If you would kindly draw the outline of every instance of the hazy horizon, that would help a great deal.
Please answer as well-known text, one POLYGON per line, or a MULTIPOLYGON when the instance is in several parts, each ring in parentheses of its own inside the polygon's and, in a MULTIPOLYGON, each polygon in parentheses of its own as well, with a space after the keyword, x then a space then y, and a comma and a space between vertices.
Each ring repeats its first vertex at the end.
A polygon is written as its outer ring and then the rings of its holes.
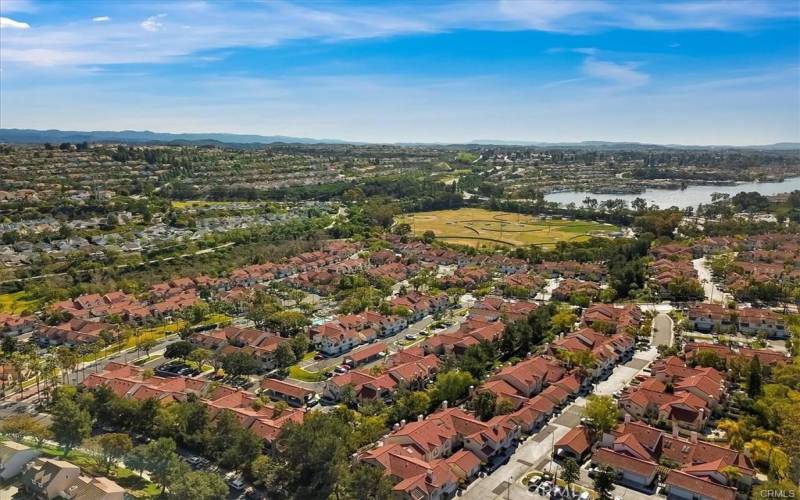
POLYGON ((611 0, 559 1, 552 0, 420 2, 409 5, 346 1, 217 2, 185 1, 106 3, 87 1, 4 0, 0 5, 0 85, 0 127, 72 130, 148 130, 170 133, 221 133, 277 135, 376 143, 466 143, 471 141, 552 142, 604 141, 661 144, 746 146, 800 141, 800 6, 794 1, 743 0, 738 2, 706 0, 634 3, 611 0))

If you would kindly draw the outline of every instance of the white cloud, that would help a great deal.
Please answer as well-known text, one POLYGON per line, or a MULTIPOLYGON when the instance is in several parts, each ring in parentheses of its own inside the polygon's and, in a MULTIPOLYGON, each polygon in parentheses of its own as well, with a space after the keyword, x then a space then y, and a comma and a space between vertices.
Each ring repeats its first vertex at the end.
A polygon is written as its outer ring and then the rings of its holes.
POLYGON ((622 64, 613 62, 600 60, 593 57, 589 57, 583 62, 582 71, 588 76, 610 82, 621 88, 631 88, 638 87, 645 84, 649 81, 649 75, 635 69, 636 63, 626 63, 622 64))
POLYGON ((498 4, 499 11, 510 18, 519 21, 526 27, 544 31, 580 31, 582 23, 578 18, 588 14, 594 14, 608 11, 612 8, 604 2, 597 0, 500 0, 498 4))
MULTIPOLYGON (((65 56, 45 59, 59 65, 91 65, 137 63, 167 63, 178 59, 196 57, 198 53, 223 50, 235 47, 269 47, 290 41, 314 39, 328 43, 347 40, 445 32, 462 29, 497 31, 540 30, 564 33, 581 33, 612 29, 667 30, 698 29, 737 29, 754 25, 758 20, 792 16, 794 0, 740 0, 747 8, 741 10, 730 8, 730 2, 687 0, 618 3, 611 0, 502 0, 478 2, 471 0, 454 0, 445 4, 407 5, 400 3, 381 3, 355 7, 351 4, 332 2, 295 4, 284 1, 233 3, 165 1, 159 3, 159 14, 153 15, 146 3, 137 4, 123 17, 114 13, 115 29, 110 31, 100 21, 78 29, 74 23, 48 24, 31 31, 15 30, 4 37, 0 50, 3 61, 42 64, 41 51, 65 56), (159 33, 158 40, 142 38, 142 30, 159 33)), ((600 57, 597 53, 568 49, 593 57, 600 57)))
POLYGON ((6 17, 0 17, 0 29, 8 28, 11 29, 19 29, 26 30, 30 28, 29 24, 24 22, 20 22, 6 17))
POLYGON ((162 13, 157 15, 151 16, 146 19, 140 23, 140 26, 147 31, 154 32, 159 31, 163 27, 163 23, 160 22, 159 19, 163 18, 167 15, 162 13))
POLYGON ((106 22, 111 20, 111 17, 107 16, 96 16, 98 17, 93 17, 92 20, 94 22, 106 22))

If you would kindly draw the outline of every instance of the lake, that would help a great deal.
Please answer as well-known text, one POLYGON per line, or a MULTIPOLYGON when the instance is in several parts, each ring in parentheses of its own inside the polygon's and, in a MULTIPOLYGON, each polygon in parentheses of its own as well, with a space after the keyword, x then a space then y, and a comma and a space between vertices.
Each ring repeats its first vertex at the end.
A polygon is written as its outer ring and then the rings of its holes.
POLYGON ((783 182, 751 182, 728 186, 694 185, 682 190, 664 189, 647 189, 643 194, 593 194, 588 192, 574 191, 557 192, 545 195, 545 200, 549 202, 555 202, 565 205, 573 202, 579 207, 587 196, 602 202, 611 199, 623 199, 629 204, 636 198, 643 198, 650 204, 655 204, 662 208, 674 206, 681 208, 696 207, 700 204, 710 204, 712 193, 726 193, 732 196, 743 191, 750 192, 754 191, 766 196, 800 190, 800 177, 786 178, 783 182))

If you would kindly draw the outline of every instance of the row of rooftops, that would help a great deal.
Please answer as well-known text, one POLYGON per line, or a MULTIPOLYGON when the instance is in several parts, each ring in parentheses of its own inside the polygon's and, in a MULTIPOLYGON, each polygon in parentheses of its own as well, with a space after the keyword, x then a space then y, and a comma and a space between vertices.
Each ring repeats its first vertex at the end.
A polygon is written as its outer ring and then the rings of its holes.
POLYGON ((133 365, 110 362, 102 372, 90 374, 82 384, 90 389, 105 385, 120 397, 131 398, 139 400, 154 399, 163 405, 176 401, 183 401, 191 393, 196 394, 209 409, 211 418, 215 418, 223 410, 231 411, 244 427, 248 428, 271 445, 278 436, 283 425, 290 421, 302 423, 305 410, 292 408, 282 409, 269 405, 260 405, 256 395, 246 391, 212 383, 199 378, 179 376, 175 377, 146 376, 146 370, 133 365))
POLYGON ((600 445, 593 453, 592 462, 599 465, 608 466, 619 472, 633 473, 652 482, 660 472, 667 487, 677 487, 703 498, 711 498, 715 500, 735 500, 737 483, 730 483, 724 469, 731 466, 740 472, 739 482, 749 487, 757 470, 747 455, 731 448, 697 439, 696 432, 688 438, 680 437, 676 426, 670 434, 641 422, 626 417, 625 422, 618 425, 610 432, 603 435, 600 445), (662 464, 669 464, 671 468, 665 472, 662 464))
MULTIPOLYGON (((483 422, 471 413, 459 408, 449 408, 446 401, 441 409, 428 416, 409 423, 402 422, 387 436, 373 448, 359 454, 359 460, 379 467, 397 481, 394 491, 406 498, 436 498, 444 492, 453 494, 457 486, 472 479, 481 465, 506 448, 523 432, 532 432, 560 407, 578 394, 584 385, 584 376, 577 371, 567 369, 562 362, 550 355, 541 355, 528 358, 495 373, 473 392, 491 392, 499 399, 507 399, 513 403, 511 412, 483 422)), ((470 313, 470 317, 455 334, 441 334, 427 340, 423 347, 427 353, 442 345, 456 345, 468 338, 475 339, 476 332, 490 327, 493 333, 484 337, 477 333, 481 340, 497 341, 505 326, 499 317, 515 303, 521 306, 511 308, 526 317, 537 305, 523 301, 514 303, 495 297, 489 297, 477 303, 470 313)), ((623 335, 606 336, 592 331, 590 345, 616 345, 611 349, 618 349, 615 361, 632 346, 623 335)), ((357 371, 331 379, 336 384, 351 383, 364 374, 357 371)), ((413 348, 418 356, 424 351, 413 348)))

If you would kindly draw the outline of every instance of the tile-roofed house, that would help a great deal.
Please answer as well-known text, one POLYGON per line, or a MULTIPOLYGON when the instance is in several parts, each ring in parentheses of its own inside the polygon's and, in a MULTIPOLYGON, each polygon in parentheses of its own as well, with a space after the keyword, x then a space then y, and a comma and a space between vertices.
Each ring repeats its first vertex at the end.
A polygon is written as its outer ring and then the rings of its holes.
POLYGON ((707 479, 702 478, 677 470, 670 470, 665 479, 665 482, 668 493, 668 498, 675 499, 698 500, 736 500, 736 488, 715 483, 707 479))
POLYGON ((592 449, 593 438, 592 431, 587 427, 580 425, 571 429, 554 444, 554 458, 561 460, 569 458, 575 459, 580 465, 592 449))
POLYGON ((568 278, 563 280, 559 283, 557 288, 552 291, 552 298, 556 300, 567 301, 573 296, 581 295, 593 299, 599 295, 600 291, 600 284, 593 281, 584 281, 568 278))
POLYGON ((97 321, 90 321, 82 319, 75 318, 55 326, 42 326, 34 332, 32 336, 38 343, 43 344, 55 345, 64 344, 72 346, 80 344, 93 343, 102 338, 100 333, 107 332, 115 336, 118 329, 115 325, 105 323, 97 321))
POLYGON ((283 400, 291 406, 298 407, 302 407, 309 403, 315 395, 314 391, 283 381, 270 378, 263 378, 260 384, 261 392, 271 398, 283 400))
POLYGON ((613 328, 613 331, 620 333, 632 333, 636 331, 641 323, 641 311, 636 304, 627 304, 619 307, 609 304, 596 303, 591 305, 583 311, 582 318, 583 324, 587 326, 592 327, 596 330, 600 330, 600 324, 606 324, 613 328))
POLYGON ((599 448, 592 454, 592 463, 611 468, 619 474, 623 484, 634 485, 638 489, 648 491, 652 491, 655 486, 658 468, 658 464, 650 460, 642 459, 632 455, 615 451, 609 448, 599 448))
MULTIPOLYGON (((603 436, 600 447, 595 452, 591 462, 597 464, 610 466, 622 474, 623 483, 651 492, 655 485, 653 474, 655 469, 661 465, 667 465, 681 476, 687 475, 704 482, 700 483, 686 478, 683 484, 705 485, 716 492, 728 490, 715 488, 729 486, 729 477, 722 471, 727 467, 736 467, 740 473, 735 485, 745 492, 750 488, 755 472, 752 464, 745 454, 718 444, 698 440, 695 432, 688 440, 679 436, 677 426, 673 426, 673 432, 669 434, 640 422, 631 421, 630 416, 626 416, 625 422, 603 436)), ((703 490, 694 489, 694 494, 702 496, 703 490)), ((682 493, 676 491, 674 498, 683 498, 682 493)))
POLYGON ((539 393, 548 381, 548 375, 554 373, 558 375, 556 380, 560 379, 564 372, 557 362, 538 356, 517 363, 517 364, 504 368, 490 378, 490 380, 502 380, 506 382, 517 390, 521 396, 529 397, 539 393))

